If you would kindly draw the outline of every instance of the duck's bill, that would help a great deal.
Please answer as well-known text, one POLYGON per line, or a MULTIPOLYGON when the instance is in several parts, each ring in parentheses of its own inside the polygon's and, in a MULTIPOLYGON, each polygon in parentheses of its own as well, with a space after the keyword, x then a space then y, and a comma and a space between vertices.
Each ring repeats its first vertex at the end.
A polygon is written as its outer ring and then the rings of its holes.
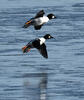
POLYGON ((51 38, 54 38, 55 40, 55 38, 51 36, 51 38))

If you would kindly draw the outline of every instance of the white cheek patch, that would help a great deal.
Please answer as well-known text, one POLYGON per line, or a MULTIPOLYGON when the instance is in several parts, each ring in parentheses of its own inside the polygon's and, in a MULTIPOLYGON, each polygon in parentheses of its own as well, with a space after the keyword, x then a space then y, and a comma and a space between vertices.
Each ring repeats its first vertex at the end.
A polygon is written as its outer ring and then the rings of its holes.
POLYGON ((55 16, 52 16, 52 18, 55 18, 55 16))
POLYGON ((50 38, 50 37, 51 36, 47 37, 50 38))

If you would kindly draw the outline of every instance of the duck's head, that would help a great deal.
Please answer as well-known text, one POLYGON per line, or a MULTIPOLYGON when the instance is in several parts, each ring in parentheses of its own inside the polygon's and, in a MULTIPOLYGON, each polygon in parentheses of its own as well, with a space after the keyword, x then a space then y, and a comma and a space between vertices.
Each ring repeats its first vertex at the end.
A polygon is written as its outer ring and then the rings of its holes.
POLYGON ((57 17, 53 14, 49 14, 46 16, 50 19, 55 19, 57 17))
POLYGON ((46 34, 44 37, 46 39, 48 39, 55 38, 50 35, 51 34, 46 34))

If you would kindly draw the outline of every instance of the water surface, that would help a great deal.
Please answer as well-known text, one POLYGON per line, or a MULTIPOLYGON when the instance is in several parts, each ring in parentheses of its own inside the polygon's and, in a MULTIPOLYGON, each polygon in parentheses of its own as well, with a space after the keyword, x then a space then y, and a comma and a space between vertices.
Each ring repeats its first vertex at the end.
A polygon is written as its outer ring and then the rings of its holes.
POLYGON ((52 0, 48 0, 50 1, 44 0, 40 1, 38 0, 34 1, 34 0, 29 1, 27 0, 1 0, 0 3, 0 100, 34 100, 32 99, 39 100, 71 100, 84 100, 84 1, 82 0, 69 0, 71 1, 63 0, 58 0, 60 1, 52 0), (30 50, 32 51, 27 54, 23 54, 21 48, 25 45, 32 39, 43 36, 48 33, 55 37, 55 39, 50 40, 46 41, 46 42, 48 53, 49 58, 47 59, 43 58, 36 49, 30 50), (57 19, 52 20, 42 27, 42 29, 38 31, 34 30, 32 26, 26 29, 21 28, 27 20, 34 16, 40 9, 44 9, 47 14, 52 12, 53 13, 57 16, 57 19))

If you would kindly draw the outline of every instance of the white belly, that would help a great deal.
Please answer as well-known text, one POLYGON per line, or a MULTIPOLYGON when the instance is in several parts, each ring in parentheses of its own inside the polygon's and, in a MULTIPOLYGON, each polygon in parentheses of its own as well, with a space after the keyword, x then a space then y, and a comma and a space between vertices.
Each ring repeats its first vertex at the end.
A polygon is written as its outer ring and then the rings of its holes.
POLYGON ((43 38, 39 38, 40 40, 40 44, 41 46, 44 42, 45 44, 45 39, 43 38))
POLYGON ((35 19, 35 25, 41 25, 49 21, 48 17, 44 16, 45 17, 42 17, 35 19))

